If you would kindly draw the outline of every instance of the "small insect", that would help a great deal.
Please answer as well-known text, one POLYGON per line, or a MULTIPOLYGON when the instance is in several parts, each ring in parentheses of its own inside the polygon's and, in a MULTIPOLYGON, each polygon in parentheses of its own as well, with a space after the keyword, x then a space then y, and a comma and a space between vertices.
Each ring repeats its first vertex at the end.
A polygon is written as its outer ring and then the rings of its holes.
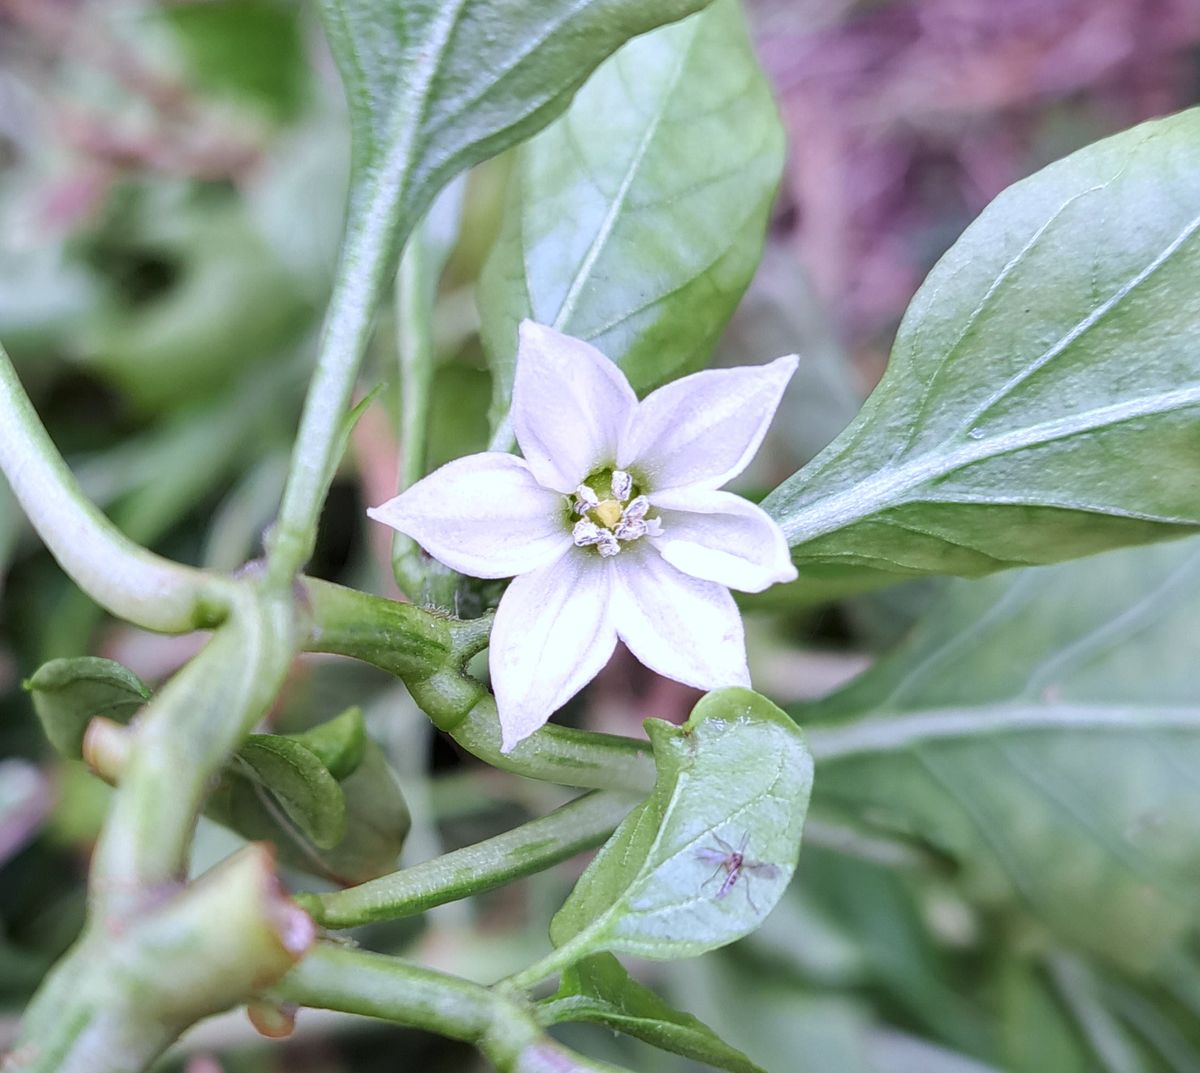
MULTIPOLYGON (((747 831, 736 849, 718 835, 713 836, 719 848, 702 848, 696 852, 696 858, 716 866, 714 872, 702 886, 709 886, 724 870, 725 874, 716 895, 716 899, 722 899, 728 895, 743 874, 760 876, 765 879, 774 879, 780 874, 776 865, 765 862, 747 860, 745 854, 750 839, 747 831)), ((745 887, 747 899, 752 909, 757 913, 759 907, 753 902, 748 883, 745 887)))

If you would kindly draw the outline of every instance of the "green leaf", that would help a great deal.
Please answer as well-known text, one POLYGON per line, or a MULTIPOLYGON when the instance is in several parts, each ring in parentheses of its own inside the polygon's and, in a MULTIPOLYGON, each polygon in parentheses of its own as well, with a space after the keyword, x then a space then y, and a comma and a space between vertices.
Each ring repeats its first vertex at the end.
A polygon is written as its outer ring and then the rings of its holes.
POLYGON ((81 759, 83 737, 88 723, 94 716, 102 716, 124 723, 150 699, 150 691, 134 673, 115 661, 94 657, 78 657, 52 660, 42 665, 23 685, 31 694, 35 711, 51 744, 65 757, 81 759))
POLYGON ((738 0, 720 0, 702 14, 629 43, 595 74, 562 118, 520 149, 501 234, 482 275, 480 299, 483 333, 494 371, 494 425, 507 414, 514 370, 518 323, 527 317, 588 340, 621 365, 640 392, 702 366, 759 263, 770 205, 780 178, 784 156, 783 134, 768 84, 756 62, 738 0))
POLYGON ((252 841, 266 840, 274 843, 281 859, 294 868, 347 885, 365 882, 394 870, 411 823, 404 796, 379 746, 367 736, 360 764, 339 785, 344 801, 344 835, 330 849, 317 846, 294 824, 282 822, 277 810, 264 797, 263 789, 249 779, 228 770, 208 802, 207 815, 252 841))
POLYGON ((239 98, 254 103, 272 117, 281 120, 293 118, 303 105, 308 71, 298 5, 281 0, 185 0, 165 7, 161 15, 177 36, 192 77, 207 91, 239 98))
POLYGON ((427 208, 440 188, 456 174, 530 135, 559 114, 596 65, 630 37, 699 10, 707 0, 544 0, 536 5, 509 0, 320 0, 319 9, 345 86, 351 114, 355 181, 351 196, 351 229, 386 227, 402 239, 427 208))
POLYGON ((558 993, 540 1005, 539 1020, 545 1024, 579 1021, 595 1023, 638 1038, 659 1048, 732 1073, 763 1073, 760 1069, 739 1051, 725 1043, 710 1029, 693 1016, 675 1010, 651 990, 634 981, 612 954, 599 954, 585 959, 564 971, 558 993))
POLYGON ((1200 611, 1200 542, 1120 551, 1078 563, 1029 570, 1005 577, 953 584, 901 647, 843 690, 818 703, 796 708, 820 768, 814 811, 922 840, 961 866, 964 890, 986 904, 1022 904, 1059 937, 1140 970, 1157 963, 1193 931, 1198 918, 1195 890, 1200 877, 1200 848, 1192 821, 1200 809, 1200 700, 1195 671, 1195 620, 1200 611))
POLYGON ((347 830, 346 800, 337 781, 314 752, 294 739, 277 735, 251 735, 238 751, 237 756, 249 769, 254 779, 272 793, 288 816, 318 849, 329 849, 337 845, 347 830))
POLYGON ((334 778, 340 781, 352 774, 362 761, 366 743, 365 725, 362 710, 355 705, 334 718, 302 732, 288 736, 313 752, 334 778))
POLYGON ((654 719, 645 723, 654 748, 659 777, 651 796, 628 816, 590 865, 551 924, 551 941, 581 954, 605 950, 661 959, 692 956, 734 941, 753 930, 779 899, 795 868, 811 785, 812 761, 798 727, 771 703, 747 689, 724 689, 705 696, 681 728, 654 719), (736 869, 732 853, 744 853, 744 867, 736 869))
POLYGON ((1200 310, 1195 283, 1200 268, 1200 110, 1193 110, 1102 140, 1001 193, 933 270, 902 322, 887 373, 852 426, 812 463, 782 485, 762 504, 783 526, 800 569, 845 567, 900 577, 931 573, 978 575, 1004 567, 1045 563, 1189 533, 1200 524, 1200 310))

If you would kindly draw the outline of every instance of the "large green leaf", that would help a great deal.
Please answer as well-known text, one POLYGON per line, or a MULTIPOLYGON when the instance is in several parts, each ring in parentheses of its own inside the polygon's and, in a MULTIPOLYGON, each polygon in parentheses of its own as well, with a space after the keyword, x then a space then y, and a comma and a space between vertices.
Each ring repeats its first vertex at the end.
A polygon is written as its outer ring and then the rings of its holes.
POLYGON ((887 373, 853 425, 815 461, 783 484, 764 503, 786 532, 802 573, 838 571, 847 585, 861 569, 872 579, 932 573, 978 575, 1006 566, 1039 564, 1192 532, 1200 525, 1200 268, 1200 110, 1192 110, 1103 140, 1041 171, 1000 195, 933 270, 902 322, 887 373))
POLYGON ((701 9, 708 0, 541 0, 537 4, 508 0, 320 0, 320 12, 345 85, 351 113, 355 181, 351 196, 351 229, 393 226, 400 236, 408 232, 441 187, 458 172, 530 135, 556 116, 595 67, 628 38, 701 9))
POLYGON ((1200 682, 1196 675, 1195 622, 1200 610, 1200 542, 1119 551, 1078 563, 1028 570, 1011 576, 953 584, 903 646, 837 695, 797 709, 819 768, 814 811, 920 838, 961 865, 967 889, 990 905, 1018 899, 1063 940, 1110 956, 1140 970, 1163 958, 1197 922, 1200 849, 1195 822, 1200 807, 1200 682))
POLYGON ((637 390, 647 389, 702 365, 752 276, 761 253, 768 212, 784 164, 783 134, 768 85, 756 62, 737 0, 720 0, 702 14, 629 43, 596 73, 562 118, 520 149, 501 235, 483 273, 480 299, 483 331, 495 373, 493 416, 497 424, 507 412, 512 383, 519 321, 527 317, 590 341, 622 365, 637 390))
POLYGON ((627 817, 592 862, 551 924, 551 941, 582 956, 599 951, 621 952, 659 959, 693 956, 731 942, 752 931, 775 905, 794 872, 811 785, 812 761, 800 732, 776 706, 749 690, 734 688, 712 692, 700 701, 682 728, 657 720, 646 721, 659 774, 653 794, 627 817))

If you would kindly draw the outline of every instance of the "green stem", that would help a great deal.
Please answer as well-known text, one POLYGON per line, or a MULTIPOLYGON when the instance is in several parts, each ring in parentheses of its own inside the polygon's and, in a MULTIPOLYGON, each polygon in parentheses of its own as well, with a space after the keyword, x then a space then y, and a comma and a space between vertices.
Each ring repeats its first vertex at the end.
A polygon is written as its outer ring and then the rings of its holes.
POLYGON ((181 670, 149 704, 137 723, 132 750, 92 860, 91 887, 94 906, 102 915, 119 918, 131 914, 184 877, 193 829, 211 782, 275 696, 294 653, 291 595, 275 597, 243 584, 233 613, 200 654, 181 670))
POLYGON ((24 391, 4 350, 0 350, 0 467, 24 512, 62 568, 91 598, 113 614, 146 629, 176 634, 218 624, 227 613, 233 585, 226 579, 167 561, 128 540, 86 497, 50 439, 24 391))
POLYGON ((409 916, 543 870, 603 842, 638 800, 634 796, 600 792, 583 796, 548 815, 503 834, 356 887, 330 893, 300 896, 298 900, 324 927, 341 928, 409 916))
POLYGON ((499 1011, 532 1021, 532 1013, 480 985, 394 958, 321 942, 273 990, 270 997, 301 1006, 329 1009, 387 1020, 476 1044, 488 1034, 499 1011))
POLYGON ((116 931, 97 923, 49 975, 26 1012, 18 1045, 3 1066, 7 1073, 124 1073, 148 1067, 191 1023, 250 998, 256 990, 282 976, 311 945, 316 931, 312 921, 280 892, 269 849, 252 845, 116 931))
POLYGON ((582 1057, 545 1036, 529 1003, 519 996, 382 955, 320 943, 271 993, 272 999, 313 1008, 322 1008, 387 1020, 473 1044, 504 1073, 628 1073, 614 1066, 582 1057))
POLYGON ((326 583, 305 579, 313 625, 306 646, 308 650, 338 654, 368 662, 403 679, 417 702, 439 729, 446 730, 463 749, 496 768, 531 778, 579 788, 617 790, 645 794, 654 786, 655 771, 649 744, 638 740, 547 725, 506 754, 501 751, 501 734, 494 700, 482 685, 461 670, 461 655, 478 650, 480 628, 474 622, 458 623, 432 612, 326 583))
POLYGON ((351 203, 346 237, 319 347, 316 368, 308 389, 279 516, 269 540, 268 556, 270 575, 277 584, 296 575, 312 555, 320 515, 345 442, 343 433, 358 372, 372 330, 375 311, 393 265, 395 252, 409 231, 398 218, 406 169, 402 164, 381 173, 365 203, 351 203))

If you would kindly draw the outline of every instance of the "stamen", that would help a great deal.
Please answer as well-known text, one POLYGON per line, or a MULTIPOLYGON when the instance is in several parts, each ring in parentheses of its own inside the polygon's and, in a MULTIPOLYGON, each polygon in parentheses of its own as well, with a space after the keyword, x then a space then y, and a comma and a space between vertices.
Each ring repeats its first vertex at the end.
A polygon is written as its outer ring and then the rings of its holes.
POLYGON ((601 530, 601 536, 598 545, 599 554, 603 557, 609 557, 614 556, 621 551, 621 546, 619 541, 612 533, 607 530, 601 530))
POLYGON ((619 540, 635 540, 645 535, 648 530, 647 522, 637 519, 629 519, 619 522, 613 531, 615 537, 619 540))
POLYGON ((576 546, 583 547, 598 544, 608 532, 589 520, 584 519, 576 523, 573 529, 573 539, 576 546))
POLYGON ((645 517, 650 505, 646 496, 640 494, 630 502, 625 508, 623 516, 627 520, 639 520, 645 517))
POLYGON ((632 491, 633 479, 629 473, 619 470, 614 470, 611 477, 611 493, 613 498, 623 503, 628 499, 632 491))
POLYGON ((595 508, 600 502, 598 495, 591 487, 582 483, 576 490, 575 494, 576 498, 574 506, 575 513, 582 515, 595 508))

